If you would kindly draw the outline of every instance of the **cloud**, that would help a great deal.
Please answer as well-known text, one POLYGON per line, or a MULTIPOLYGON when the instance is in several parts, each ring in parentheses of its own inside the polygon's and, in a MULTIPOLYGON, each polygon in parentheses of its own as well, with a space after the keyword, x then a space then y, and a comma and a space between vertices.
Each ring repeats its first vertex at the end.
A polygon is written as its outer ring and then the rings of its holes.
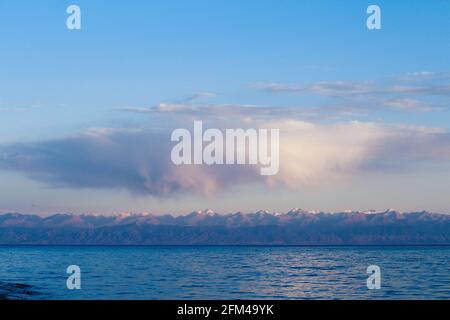
POLYGON ((413 85, 415 86, 407 85, 395 85, 390 88, 386 89, 386 94, 406 94, 419 95, 442 96, 450 96, 450 85, 413 85))
POLYGON ((430 112, 438 110, 439 109, 416 99, 406 98, 399 98, 397 99, 392 99, 386 100, 383 104, 388 107, 398 109, 398 110, 409 111, 430 112))
MULTIPOLYGON (((284 187, 299 189, 306 186, 333 183, 348 179, 366 172, 414 168, 418 164, 450 161, 450 135, 443 130, 426 128, 358 122, 346 122, 334 124, 321 124, 278 115, 271 108, 245 107, 237 108, 237 112, 248 113, 248 117, 229 117, 230 107, 216 107, 209 113, 203 113, 202 118, 209 127, 224 128, 267 128, 280 130, 280 173, 275 176, 260 176, 259 166, 245 165, 188 165, 176 166, 171 163, 170 154, 174 143, 170 141, 170 133, 175 127, 168 127, 163 130, 139 129, 91 129, 72 137, 31 143, 19 143, 0 146, 0 168, 21 172, 30 178, 54 187, 89 188, 121 188, 137 195, 169 196, 181 193, 193 193, 207 196, 244 184, 261 184, 270 187, 284 187)), ((170 108, 170 112, 166 113, 158 107, 155 111, 167 116, 175 124, 192 130, 192 119, 185 114, 197 114, 198 108, 170 108)))
POLYGON ((326 96, 332 97, 353 96, 368 95, 377 93, 371 84, 363 83, 358 83, 339 81, 337 82, 320 82, 309 86, 309 91, 316 94, 326 96))
POLYGON ((188 103, 196 101, 201 99, 214 97, 217 96, 213 93, 204 91, 206 92, 202 92, 196 93, 186 98, 185 98, 178 102, 180 103, 188 103))
POLYGON ((253 105, 206 103, 202 100, 215 95, 208 92, 198 93, 178 101, 161 103, 151 107, 121 107, 115 111, 156 116, 167 121, 161 123, 158 130, 146 129, 122 129, 100 128, 87 130, 71 137, 30 143, 18 143, 0 146, 0 168, 21 172, 31 179, 42 182, 52 187, 124 189, 135 195, 150 195, 164 197, 186 192, 208 196, 244 184, 260 184, 275 188, 280 187, 299 189, 307 186, 339 182, 367 172, 413 169, 417 165, 430 163, 435 164, 450 160, 450 134, 439 129, 349 121, 329 124, 326 120, 336 120, 348 116, 362 116, 374 106, 403 111, 426 112, 437 111, 435 106, 411 95, 450 95, 450 87, 445 82, 448 77, 444 73, 416 72, 394 80, 390 83, 370 82, 319 82, 303 86, 276 84, 255 84, 251 86, 272 93, 314 94, 336 98, 350 103, 313 107, 284 107, 253 105), (169 157, 174 144, 169 140, 172 130, 180 127, 192 129, 193 120, 202 120, 208 127, 221 128, 271 128, 280 130, 280 170, 277 176, 260 176, 258 166, 218 165, 214 166, 200 165, 174 166, 169 157))
POLYGON ((260 89, 268 92, 275 93, 297 93, 306 92, 306 87, 291 85, 275 83, 256 83, 248 85, 251 88, 260 89))
POLYGON ((431 103, 418 102, 414 97, 421 97, 426 98, 438 96, 444 99, 450 98, 450 73, 444 72, 436 73, 423 71, 421 72, 415 72, 392 78, 375 81, 335 81, 319 82, 300 85, 296 84, 264 83, 251 84, 250 87, 254 88, 270 93, 279 94, 283 93, 303 95, 316 95, 331 98, 337 98, 350 104, 357 102, 362 106, 370 105, 375 108, 382 107, 392 107, 392 110, 398 110, 418 112, 424 112, 437 111, 442 109, 431 105, 431 103), (393 103, 385 103, 386 100, 393 103))
POLYGON ((4 169, 20 171, 32 179, 43 182, 53 187, 94 188, 123 188, 137 195, 151 195, 162 196, 185 191, 206 195, 233 184, 238 183, 243 179, 249 180, 258 174, 256 168, 252 170, 244 169, 239 166, 228 168, 189 166, 179 167, 172 165, 170 157, 171 145, 169 132, 156 132, 140 130, 112 129, 92 129, 73 137, 34 143, 26 143, 16 144, 0 147, 0 167, 4 169))
POLYGON ((166 112, 179 111, 187 109, 195 110, 198 107, 194 104, 200 100, 206 98, 214 97, 216 94, 209 92, 200 92, 179 100, 180 101, 174 102, 169 102, 159 103, 158 105, 150 107, 139 107, 127 106, 123 107, 115 108, 115 111, 123 112, 140 113, 157 113, 166 112))
POLYGON ((334 97, 370 96, 381 95, 403 94, 426 95, 435 95, 450 96, 450 85, 444 84, 416 85, 406 84, 395 84, 388 86, 378 85, 368 82, 355 82, 337 81, 335 82, 319 82, 303 86, 297 85, 291 85, 270 83, 266 84, 262 83, 256 85, 252 85, 249 87, 260 89, 267 92, 276 93, 314 94, 323 96, 334 97))
POLYGON ((36 105, 24 105, 6 106, 0 106, 0 111, 27 111, 32 110, 37 108, 41 108, 42 106, 38 104, 34 104, 36 105))
POLYGON ((416 71, 414 72, 409 72, 405 74, 395 77, 394 81, 395 80, 399 82, 410 82, 408 83, 415 82, 424 82, 422 81, 435 82, 446 81, 450 80, 450 72, 442 72, 420 71, 416 71))
POLYGON ((342 181, 365 172, 397 170, 400 166, 405 169, 414 167, 418 162, 423 163, 446 161, 450 160, 450 136, 441 130, 435 129, 357 122, 351 122, 329 125, 295 121, 284 121, 270 124, 280 128, 283 138, 280 144, 280 174, 269 178, 268 183, 286 185, 294 189, 300 186, 311 185, 318 185, 342 181))
POLYGON ((230 117, 238 117, 241 121, 245 121, 266 118, 280 117, 284 114, 285 117, 293 116, 293 113, 302 114, 307 114, 296 108, 280 108, 255 105, 221 104, 196 104, 174 103, 161 103, 155 106, 146 108, 140 108, 128 107, 116 109, 116 111, 122 112, 139 113, 147 113, 156 116, 160 116, 164 117, 173 116, 173 121, 200 119, 206 122, 215 121, 229 121, 230 117))
POLYGON ((338 81, 336 82, 319 82, 307 85, 292 85, 276 83, 265 83, 251 84, 249 87, 263 90, 264 91, 272 93, 284 93, 307 94, 314 94, 333 97, 367 94, 371 92, 372 88, 369 84, 338 81))
POLYGON ((153 113, 152 108, 146 107, 138 107, 127 106, 123 107, 115 108, 115 111, 121 112, 140 113, 153 113))
POLYGON ((292 119, 316 121, 325 121, 334 120, 351 117, 366 117, 370 108, 357 105, 343 105, 334 104, 315 106, 302 105, 290 106, 274 106, 243 104, 234 104, 170 103, 162 103, 151 107, 126 107, 116 108, 114 111, 139 114, 147 114, 150 116, 168 118, 168 116, 173 116, 170 121, 175 122, 198 119, 207 122, 228 122, 230 118, 235 118, 242 122, 269 121, 272 119, 292 119))

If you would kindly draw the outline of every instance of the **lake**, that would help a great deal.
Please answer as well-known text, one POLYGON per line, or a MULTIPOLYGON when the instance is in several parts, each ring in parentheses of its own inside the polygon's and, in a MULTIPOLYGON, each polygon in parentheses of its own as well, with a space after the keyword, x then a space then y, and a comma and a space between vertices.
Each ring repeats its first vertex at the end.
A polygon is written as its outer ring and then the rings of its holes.
POLYGON ((244 246, 231 247, 221 246, 84 246, 0 246, 0 297, 11 299, 450 299, 450 247, 426 247, 404 246, 399 247, 351 246, 346 247, 244 246), (66 285, 67 277, 66 270, 69 265, 78 265, 81 270, 81 290, 69 290, 66 285), (377 290, 368 290, 366 269, 370 265, 378 265, 381 271, 381 288, 377 290))

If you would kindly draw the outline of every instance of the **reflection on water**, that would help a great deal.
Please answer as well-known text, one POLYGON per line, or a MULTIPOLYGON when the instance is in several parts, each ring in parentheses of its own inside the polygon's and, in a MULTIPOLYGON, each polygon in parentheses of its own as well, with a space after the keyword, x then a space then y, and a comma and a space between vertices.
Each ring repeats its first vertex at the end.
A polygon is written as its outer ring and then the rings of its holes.
POLYGON ((450 247, 0 247, 0 298, 51 299, 450 299, 450 247), (81 290, 67 290, 66 285, 66 267, 74 264, 80 266, 82 271, 81 290), (382 288, 378 290, 368 290, 366 284, 368 265, 380 265, 382 273, 382 288))

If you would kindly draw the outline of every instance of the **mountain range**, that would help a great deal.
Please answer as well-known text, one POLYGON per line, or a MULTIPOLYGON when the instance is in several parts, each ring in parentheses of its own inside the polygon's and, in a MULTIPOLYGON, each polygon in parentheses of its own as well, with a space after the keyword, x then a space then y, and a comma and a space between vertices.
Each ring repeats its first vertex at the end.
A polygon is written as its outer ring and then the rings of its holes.
POLYGON ((209 210, 193 212, 182 216, 127 213, 113 216, 93 215, 56 214, 46 217, 29 214, 7 213, 0 215, 0 245, 450 245, 450 215, 446 214, 430 213, 425 211, 404 213, 392 209, 380 212, 372 211, 350 211, 334 213, 312 212, 299 209, 294 209, 284 213, 275 213, 267 211, 260 211, 252 213, 241 213, 219 214, 209 210))

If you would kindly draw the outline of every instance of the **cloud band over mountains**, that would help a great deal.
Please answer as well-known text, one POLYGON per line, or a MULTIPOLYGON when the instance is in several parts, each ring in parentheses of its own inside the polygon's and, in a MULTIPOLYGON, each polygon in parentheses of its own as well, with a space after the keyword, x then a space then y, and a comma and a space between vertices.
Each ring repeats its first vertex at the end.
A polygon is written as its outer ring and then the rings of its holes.
MULTIPOLYGON (((319 185, 325 182, 337 182, 365 172, 388 171, 392 169, 413 170, 416 165, 426 163, 442 163, 450 160, 450 135, 443 130, 421 127, 355 122, 324 124, 304 121, 294 118, 287 119, 279 114, 271 113, 265 108, 252 107, 250 113, 246 108, 236 109, 240 112, 247 112, 247 117, 240 117, 238 121, 233 121, 232 108, 214 107, 202 117, 211 127, 224 128, 280 128, 280 173, 274 176, 264 177, 259 175, 259 167, 252 165, 173 165, 170 159, 170 151, 174 144, 170 139, 171 127, 156 130, 144 129, 91 129, 71 137, 30 143, 18 143, 0 146, 0 168, 20 172, 30 178, 53 187, 124 189, 135 195, 167 196, 185 192, 203 195, 210 195, 237 185, 258 183, 271 187, 286 187, 295 189, 311 185, 319 185)), ((200 117, 202 108, 179 104, 177 108, 164 110, 164 116, 192 131, 191 116, 200 117)))

